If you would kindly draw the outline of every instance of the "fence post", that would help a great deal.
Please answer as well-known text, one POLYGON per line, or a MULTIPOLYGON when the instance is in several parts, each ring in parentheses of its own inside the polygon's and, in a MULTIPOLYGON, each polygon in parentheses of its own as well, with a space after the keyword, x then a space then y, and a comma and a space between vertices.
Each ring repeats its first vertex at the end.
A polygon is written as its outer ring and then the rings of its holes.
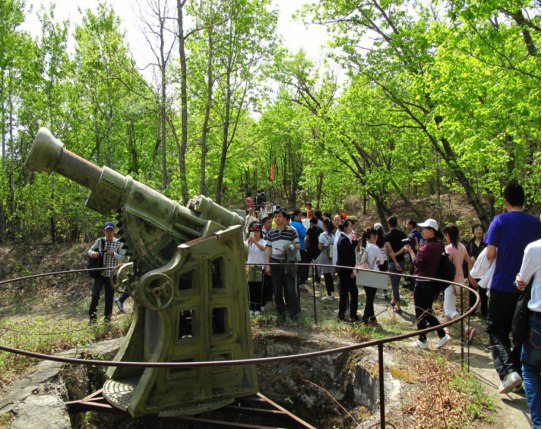
POLYGON ((313 272, 312 279, 313 293, 313 297, 314 317, 314 322, 316 326, 317 324, 317 312, 316 303, 315 284, 315 273, 316 269, 314 265, 311 265, 312 271, 313 272))
POLYGON ((386 424, 385 417, 385 403, 384 380, 384 375, 383 352, 383 344, 379 342, 378 347, 378 354, 379 376, 380 403, 380 417, 381 429, 385 429, 386 424))

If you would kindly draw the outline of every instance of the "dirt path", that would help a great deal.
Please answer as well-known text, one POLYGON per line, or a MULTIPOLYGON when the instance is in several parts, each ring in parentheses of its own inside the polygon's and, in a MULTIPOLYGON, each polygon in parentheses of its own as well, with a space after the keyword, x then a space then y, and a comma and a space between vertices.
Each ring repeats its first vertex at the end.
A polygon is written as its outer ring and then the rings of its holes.
MULTIPOLYGON (((531 429, 530 415, 523 388, 519 394, 513 393, 504 395, 497 393, 501 382, 494 368, 491 353, 483 351, 489 342, 484 326, 480 318, 472 318, 471 322, 476 331, 469 353, 465 345, 464 352, 465 363, 470 355, 470 370, 480 382, 483 387, 495 404, 494 422, 483 425, 484 428, 531 429)), ((392 315, 386 309, 386 302, 379 292, 376 302, 375 313, 384 311, 380 319, 392 317, 406 330, 414 330, 414 310, 413 301, 406 298, 402 316, 392 315)), ((446 348, 449 353, 449 359, 460 364, 461 360, 461 349, 459 335, 459 325, 452 331, 452 341, 450 346, 446 348)), ((434 350, 437 336, 429 334, 430 349, 434 350)), ((437 316, 440 321, 444 320, 443 314, 437 308, 437 316)), ((403 346, 409 346, 412 340, 403 341, 403 346)), ((406 297, 408 291, 402 289, 400 293, 406 297)), ((361 293, 359 301, 364 302, 366 298, 361 293)))

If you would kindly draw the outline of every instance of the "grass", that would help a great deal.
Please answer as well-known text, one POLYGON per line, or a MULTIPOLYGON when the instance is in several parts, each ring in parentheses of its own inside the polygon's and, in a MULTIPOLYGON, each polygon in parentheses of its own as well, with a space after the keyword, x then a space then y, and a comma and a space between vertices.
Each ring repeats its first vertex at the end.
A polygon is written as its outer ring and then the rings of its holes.
MULTIPOLYGON (((40 302, 33 299, 32 305, 25 304, 20 307, 13 307, 8 315, 4 313, 0 322, 0 344, 24 350, 47 354, 54 354, 66 349, 87 347, 91 344, 106 339, 115 338, 125 334, 129 327, 132 317, 130 313, 125 315, 114 315, 111 324, 107 326, 99 323, 91 328, 87 326, 88 318, 87 314, 88 310, 89 300, 65 307, 51 309, 47 297, 40 302), (32 312, 31 308, 38 305, 41 309, 36 313, 32 312)), ((6 352, 0 352, 0 392, 4 389, 6 385, 27 372, 34 365, 39 361, 35 359, 6 352)), ((103 305, 103 299, 99 302, 103 305)))
POLYGON ((493 403, 480 384, 473 376, 455 365, 449 362, 448 356, 436 353, 422 353, 405 349, 401 355, 409 369, 401 371, 400 375, 413 381, 417 381, 408 394, 404 396, 403 419, 403 425, 407 427, 415 427, 420 429, 439 428, 458 429, 478 427, 479 421, 492 422, 491 411, 495 410, 493 403), (405 422, 405 417, 410 417, 410 422, 405 422))

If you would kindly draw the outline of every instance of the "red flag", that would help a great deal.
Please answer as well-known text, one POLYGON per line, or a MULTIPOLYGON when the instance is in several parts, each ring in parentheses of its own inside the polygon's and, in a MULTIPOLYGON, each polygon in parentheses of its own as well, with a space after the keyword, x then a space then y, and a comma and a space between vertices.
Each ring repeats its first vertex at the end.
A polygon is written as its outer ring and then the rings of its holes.
POLYGON ((271 163, 271 167, 270 180, 272 181, 274 178, 274 170, 273 163, 271 163))

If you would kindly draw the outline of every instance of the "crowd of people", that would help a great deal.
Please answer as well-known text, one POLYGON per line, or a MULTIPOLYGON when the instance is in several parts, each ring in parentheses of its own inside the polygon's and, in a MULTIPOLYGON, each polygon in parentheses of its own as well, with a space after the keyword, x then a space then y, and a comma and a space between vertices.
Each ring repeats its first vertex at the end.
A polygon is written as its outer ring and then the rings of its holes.
MULTIPOLYGON (((388 272, 392 295, 390 304, 396 314, 402 314, 400 280, 404 278, 404 287, 411 289, 418 331, 441 325, 432 307, 439 294, 436 286, 442 258, 449 258, 455 269, 454 283, 465 284, 478 291, 480 298, 479 315, 486 324, 489 343, 485 349, 490 352, 501 382, 499 392, 504 394, 520 388, 524 381, 534 429, 540 427, 540 316, 541 308, 540 273, 541 220, 522 211, 526 196, 520 185, 511 182, 504 191, 506 213, 494 217, 487 232, 481 224, 472 225, 472 238, 464 245, 460 240, 459 227, 449 223, 441 229, 435 219, 429 219, 419 224, 412 218, 405 223, 406 233, 399 229, 397 218, 392 215, 387 221, 388 232, 384 233, 382 224, 378 223, 364 228, 359 241, 351 219, 341 212, 332 217, 329 212, 313 211, 310 203, 306 204, 306 210, 288 213, 277 205, 260 220, 247 216, 247 232, 261 227, 266 244, 259 260, 274 265, 266 265, 264 279, 259 285, 250 287, 251 306, 255 305, 253 296, 266 296, 267 300, 274 299, 280 320, 284 320, 287 309, 292 320, 298 320, 300 290, 307 289, 308 270, 300 266, 298 270, 280 262, 311 262, 316 264, 316 285, 320 287, 320 280, 323 275, 326 293, 321 299, 328 302, 336 299, 333 275, 337 274, 338 304, 338 319, 372 326, 378 323, 374 312, 375 288, 363 285, 366 297, 364 314, 360 318, 358 314, 358 286, 356 282, 356 268, 388 272), (514 314, 518 318, 519 302, 524 302, 525 323, 520 327, 513 326, 514 314), (404 273, 407 256, 410 260, 412 280, 394 274, 404 273), (364 254, 364 266, 359 265, 359 254, 364 254), (254 287, 261 288, 262 293, 253 292, 254 287)), ((445 322, 458 319, 457 300, 462 288, 451 284, 444 289, 443 305, 445 322)), ((438 341, 435 348, 443 348, 452 339, 454 323, 450 328, 437 328, 438 341)), ((421 349, 428 349, 427 336, 422 333, 410 346, 421 349)), ((468 341, 472 340, 475 332, 473 326, 466 326, 464 334, 468 341)), ((469 291, 469 304, 475 306, 477 295, 469 291)), ((262 311, 263 302, 256 303, 257 312, 262 311)), ((389 299, 385 289, 384 298, 389 299)))
MULTIPOLYGON (((458 227, 450 223, 440 230, 437 220, 429 219, 418 225, 414 219, 408 219, 405 224, 406 233, 399 229, 397 217, 392 216, 387 219, 387 233, 381 223, 365 226, 358 241, 353 220, 341 213, 313 210, 311 203, 306 203, 305 210, 295 209, 289 213, 276 202, 268 203, 263 189, 258 191, 255 198, 248 194, 246 200, 247 212, 242 234, 248 246, 247 267, 250 313, 257 316, 264 310, 268 301, 274 302, 279 321, 283 323, 288 315, 293 322, 298 321, 300 310, 300 292, 307 289, 310 264, 317 266, 314 272, 316 286, 321 288, 320 279, 324 278, 325 292, 320 297, 329 304, 336 299, 335 286, 338 291, 337 317, 341 322, 362 323, 370 327, 378 324, 374 306, 377 289, 362 283, 366 298, 363 316, 358 315, 359 271, 388 272, 391 289, 391 307, 397 315, 402 315, 400 285, 402 277, 404 288, 411 289, 418 331, 441 325, 432 307, 439 294, 436 285, 442 258, 449 258, 455 269, 454 283, 468 283, 480 296, 480 317, 487 322, 488 347, 501 382, 499 393, 508 393, 524 383, 534 428, 540 428, 541 379, 540 374, 540 325, 541 303, 540 270, 541 220, 522 211, 526 196, 521 185, 510 183, 504 191, 506 213, 496 216, 492 221, 487 232, 481 224, 472 225, 472 237, 465 246, 460 240, 458 227), (409 258, 410 272, 404 272, 409 258), (395 274, 411 274, 409 279, 395 274)), ((111 268, 124 258, 122 246, 114 236, 114 225, 110 221, 103 226, 105 239, 98 239, 87 253, 94 258, 103 253, 105 266, 111 268)), ((90 324, 96 323, 100 290, 105 287, 105 322, 110 321, 113 304, 113 291, 109 282, 110 270, 106 270, 94 280, 91 305, 89 310, 90 324)), ((457 299, 462 290, 452 284, 444 290, 444 315, 446 322, 458 318, 457 299)), ((437 328, 437 348, 443 348, 453 337, 453 323, 450 328, 437 328)), ((410 346, 420 349, 428 349, 427 336, 423 332, 410 346)), ((464 334, 470 342, 474 335, 474 327, 468 325, 464 334)), ((474 306, 477 296, 470 291, 470 307, 474 306)), ((122 312, 122 303, 126 295, 114 301, 122 312)), ((389 300, 386 280, 384 298, 389 300)))

